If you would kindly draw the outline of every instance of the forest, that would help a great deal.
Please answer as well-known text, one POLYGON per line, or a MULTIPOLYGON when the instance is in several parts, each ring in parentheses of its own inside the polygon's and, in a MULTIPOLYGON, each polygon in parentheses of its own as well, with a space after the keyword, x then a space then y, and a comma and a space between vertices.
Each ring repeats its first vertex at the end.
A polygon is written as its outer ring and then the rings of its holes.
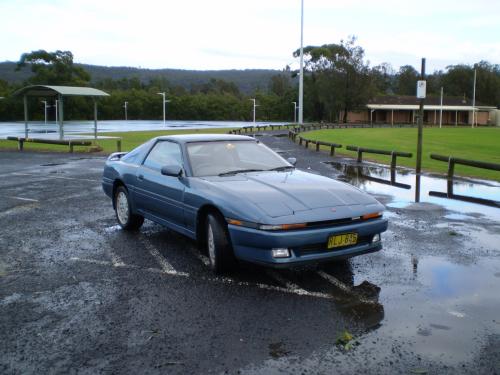
MULTIPOLYGON (((16 64, 2 62, 0 72, 0 112, 0 121, 19 121, 23 119, 22 99, 11 95, 18 89, 26 85, 39 84, 81 86, 92 86, 106 91, 110 96, 99 100, 99 118, 112 120, 124 119, 124 102, 127 102, 128 119, 133 120, 161 119, 162 115, 162 101, 159 92, 165 92, 168 100, 166 115, 167 119, 188 120, 251 121, 253 104, 250 99, 255 98, 258 105, 256 113, 257 121, 294 121, 294 102, 298 101, 298 72, 286 66, 283 70, 179 71, 87 66, 74 63, 74 57, 71 51, 53 51, 38 50, 24 53, 16 64)), ((397 71, 389 62, 370 67, 362 47, 357 45, 355 36, 337 43, 305 47, 304 96, 304 121, 347 122, 346 113, 363 108, 374 96, 387 95, 415 95, 416 82, 419 78, 419 72, 411 65, 401 66, 397 71)), ((476 97, 478 104, 500 106, 500 65, 481 61, 472 65, 462 64, 453 65, 426 75, 428 96, 439 96, 442 86, 446 96, 472 98, 474 69, 477 74, 476 97)), ((65 99, 65 120, 85 120, 93 117, 92 103, 90 99, 77 97, 65 99)), ((29 117, 34 120, 43 120, 44 112, 43 98, 29 98, 29 117)), ((51 105, 48 112, 49 121, 54 121, 55 110, 51 105)), ((296 58, 299 50, 292 52, 296 58)), ((54 104, 51 98, 49 104, 54 104)))

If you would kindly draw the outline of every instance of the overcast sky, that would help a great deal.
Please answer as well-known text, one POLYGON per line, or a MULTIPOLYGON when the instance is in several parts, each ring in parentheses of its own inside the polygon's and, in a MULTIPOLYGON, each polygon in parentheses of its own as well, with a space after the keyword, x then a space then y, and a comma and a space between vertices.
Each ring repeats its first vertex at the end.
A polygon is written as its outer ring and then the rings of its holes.
MULTIPOLYGON (((21 53, 39 49, 51 51, 59 49, 72 51, 76 62, 101 65, 155 68, 208 69, 284 68, 288 63, 297 68, 298 63, 291 53, 300 46, 300 0, 165 0, 161 1, 143 0, 130 1, 124 0, 0 0, 0 60, 18 61, 21 53)), ((372 66, 389 61, 396 69, 407 64, 419 67, 421 57, 426 57, 428 70, 442 69, 451 64, 477 62, 481 59, 500 64, 500 0, 422 0, 418 1, 384 0, 305 0, 304 45, 336 43, 350 35, 356 35, 372 66)))

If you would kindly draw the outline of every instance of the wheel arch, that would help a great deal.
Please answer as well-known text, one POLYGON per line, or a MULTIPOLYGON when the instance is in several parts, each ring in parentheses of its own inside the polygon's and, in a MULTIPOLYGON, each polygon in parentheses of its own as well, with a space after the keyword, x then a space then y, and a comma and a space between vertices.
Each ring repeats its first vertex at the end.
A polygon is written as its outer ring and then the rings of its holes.
POLYGON ((123 181, 120 179, 115 179, 113 183, 112 194, 112 199, 113 209, 116 209, 116 205, 115 198, 116 192, 118 188, 118 187, 122 186, 126 189, 128 190, 125 185, 123 181))
POLYGON ((225 222, 225 218, 220 209, 215 206, 216 205, 209 203, 211 204, 206 204, 201 207, 198 211, 196 219, 196 239, 197 243, 200 248, 204 248, 206 238, 205 234, 206 228, 204 224, 208 215, 211 214, 218 216, 225 222))

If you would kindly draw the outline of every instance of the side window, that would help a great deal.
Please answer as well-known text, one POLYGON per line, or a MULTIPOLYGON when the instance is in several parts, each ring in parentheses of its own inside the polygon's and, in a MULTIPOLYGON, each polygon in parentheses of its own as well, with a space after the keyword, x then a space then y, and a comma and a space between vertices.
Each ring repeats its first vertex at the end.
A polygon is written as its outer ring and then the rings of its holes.
POLYGON ((159 141, 153 148, 149 154, 144 162, 144 166, 145 166, 158 171, 164 166, 169 165, 182 165, 182 158, 181 153, 180 146, 176 143, 165 141, 159 141))

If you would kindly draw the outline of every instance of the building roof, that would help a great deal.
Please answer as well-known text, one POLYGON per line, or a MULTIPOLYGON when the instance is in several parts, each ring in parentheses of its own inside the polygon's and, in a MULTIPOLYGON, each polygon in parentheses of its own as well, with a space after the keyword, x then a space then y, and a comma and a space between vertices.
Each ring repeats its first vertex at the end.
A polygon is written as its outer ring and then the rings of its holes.
POLYGON ((58 95, 69 96, 88 96, 93 97, 110 96, 105 92, 94 88, 88 87, 60 86, 41 85, 34 85, 30 86, 27 86, 14 92, 13 95, 16 96, 24 95, 31 96, 54 96, 58 95))
MULTIPOLYGON (((378 96, 369 100, 367 107, 371 109, 393 109, 410 110, 419 108, 419 100, 414 96, 397 96, 378 96)), ((472 100, 470 99, 458 97, 443 97, 443 109, 447 110, 472 111, 472 100)), ((440 97, 429 96, 424 101, 424 108, 428 110, 441 109, 440 97)), ((496 109, 496 106, 485 106, 476 101, 475 109, 496 109)))

